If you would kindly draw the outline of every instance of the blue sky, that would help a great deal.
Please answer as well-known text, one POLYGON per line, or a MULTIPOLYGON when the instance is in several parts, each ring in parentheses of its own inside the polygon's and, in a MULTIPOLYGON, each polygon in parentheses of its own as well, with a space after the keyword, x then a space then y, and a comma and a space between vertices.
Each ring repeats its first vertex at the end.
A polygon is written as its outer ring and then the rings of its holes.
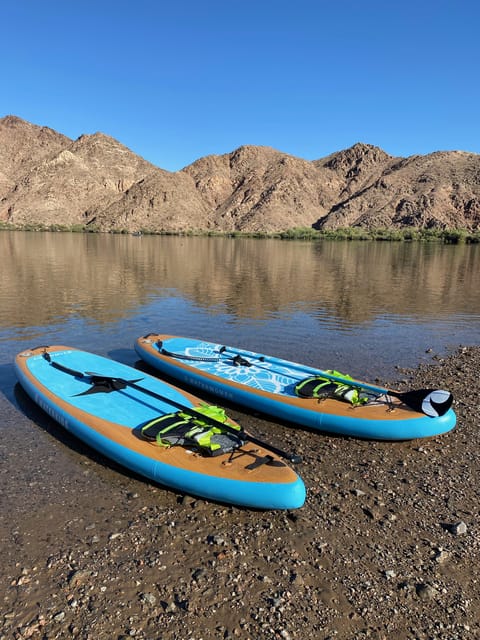
POLYGON ((99 131, 112 136, 157 166, 174 172, 205 155, 227 153, 244 144, 267 145, 308 160, 318 159, 360 141, 376 145, 393 155, 403 156, 452 149, 480 152, 480 3, 476 0, 328 0, 214 0, 169 2, 150 0, 15 0, 2 5, 0 49, 0 117, 11 113, 36 124, 48 126, 72 138, 99 131))

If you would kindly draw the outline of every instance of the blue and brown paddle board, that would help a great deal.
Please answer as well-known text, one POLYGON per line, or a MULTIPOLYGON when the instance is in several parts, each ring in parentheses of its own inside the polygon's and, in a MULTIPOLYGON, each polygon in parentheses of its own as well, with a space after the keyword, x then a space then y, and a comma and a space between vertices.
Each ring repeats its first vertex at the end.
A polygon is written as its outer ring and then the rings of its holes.
POLYGON ((294 509, 302 506, 305 499, 304 483, 294 470, 272 452, 247 441, 234 451, 215 456, 207 456, 191 448, 183 446, 160 447, 155 441, 144 440, 140 428, 158 417, 178 411, 179 406, 191 409, 202 405, 201 399, 136 369, 104 357, 65 346, 50 346, 23 351, 15 358, 15 370, 21 385, 34 402, 71 433, 108 458, 140 475, 179 492, 229 504, 260 509, 294 509), (105 384, 113 380, 118 382, 114 385, 105 384), (117 384, 123 380, 130 384, 117 384))
POLYGON ((311 376, 321 376, 324 371, 271 356, 197 339, 153 333, 136 339, 135 349, 142 359, 160 372, 181 383, 192 386, 224 399, 288 422, 321 431, 368 439, 393 440, 404 440, 435 436, 449 431, 454 428, 456 421, 455 413, 450 407, 452 399, 448 392, 426 390, 401 394, 397 397, 394 393, 357 380, 351 383, 371 394, 369 402, 363 405, 355 406, 335 397, 329 397, 325 399, 299 397, 295 390, 299 382, 311 376), (428 400, 438 398, 443 401, 446 396, 447 401, 442 416, 428 400))

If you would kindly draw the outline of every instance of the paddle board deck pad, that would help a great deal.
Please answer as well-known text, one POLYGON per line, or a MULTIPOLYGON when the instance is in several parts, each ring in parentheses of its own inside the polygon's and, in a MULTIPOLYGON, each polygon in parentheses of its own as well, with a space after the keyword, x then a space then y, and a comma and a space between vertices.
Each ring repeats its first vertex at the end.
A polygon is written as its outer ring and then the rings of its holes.
MULTIPOLYGON (((105 456, 136 473, 179 492, 233 505, 262 509, 293 509, 301 507, 305 500, 305 486, 294 470, 273 453, 247 441, 233 451, 214 456, 204 455, 193 447, 178 446, 162 447, 155 441, 146 440, 141 431, 143 426, 158 418, 178 411, 178 406, 193 408, 201 406, 203 402, 194 396, 145 373, 107 358, 65 346, 51 346, 32 349, 18 354, 15 360, 15 370, 20 383, 29 396, 45 411, 71 433, 105 456), (103 375, 108 380, 131 381, 131 385, 116 384, 111 387, 92 384, 92 380, 102 380, 103 375)), ((237 425, 233 420, 229 419, 229 425, 237 425)))
POLYGON ((454 428, 457 419, 451 407, 442 415, 432 417, 392 396, 382 396, 377 393, 374 400, 362 405, 355 406, 338 398, 319 399, 298 397, 294 387, 307 377, 322 374, 320 370, 266 355, 196 339, 153 333, 135 340, 135 349, 143 360, 162 373, 176 380, 227 400, 288 422, 321 431, 369 439, 390 440, 404 440, 436 436, 454 428), (246 360, 246 366, 242 364, 242 359, 246 360))

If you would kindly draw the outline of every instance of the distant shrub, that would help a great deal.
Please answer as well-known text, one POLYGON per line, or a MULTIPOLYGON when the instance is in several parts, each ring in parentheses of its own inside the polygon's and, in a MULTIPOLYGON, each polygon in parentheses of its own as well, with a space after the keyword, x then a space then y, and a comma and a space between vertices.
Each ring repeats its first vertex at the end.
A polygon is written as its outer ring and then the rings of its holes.
POLYGON ((320 235, 319 231, 310 227, 298 227, 287 230, 279 232, 278 236, 283 239, 299 239, 306 240, 319 239, 320 235))
POLYGON ((444 242, 448 244, 454 244, 465 243, 466 241, 467 234, 466 230, 456 229, 454 230, 447 230, 443 231, 442 236, 444 242))

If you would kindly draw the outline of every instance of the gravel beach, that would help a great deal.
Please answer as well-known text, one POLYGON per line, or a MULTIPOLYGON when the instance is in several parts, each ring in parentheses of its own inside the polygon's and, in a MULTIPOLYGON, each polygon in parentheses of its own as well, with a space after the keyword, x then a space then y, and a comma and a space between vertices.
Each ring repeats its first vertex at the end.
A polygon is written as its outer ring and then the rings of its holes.
POLYGON ((48 417, 38 413, 20 389, 15 392, 22 410, 24 446, 14 452, 2 443, 2 498, 1 598, 0 639, 150 639, 206 640, 226 638, 323 639, 469 640, 480 637, 480 520, 478 506, 480 490, 480 415, 478 399, 479 347, 462 347, 450 357, 438 357, 414 370, 399 370, 396 389, 430 387, 452 390, 458 419, 456 430, 433 439, 390 443, 342 438, 291 428, 230 408, 229 413, 254 433, 304 456, 298 470, 309 492, 304 508, 290 512, 261 512, 223 506, 164 490, 116 468, 64 433, 48 417))

